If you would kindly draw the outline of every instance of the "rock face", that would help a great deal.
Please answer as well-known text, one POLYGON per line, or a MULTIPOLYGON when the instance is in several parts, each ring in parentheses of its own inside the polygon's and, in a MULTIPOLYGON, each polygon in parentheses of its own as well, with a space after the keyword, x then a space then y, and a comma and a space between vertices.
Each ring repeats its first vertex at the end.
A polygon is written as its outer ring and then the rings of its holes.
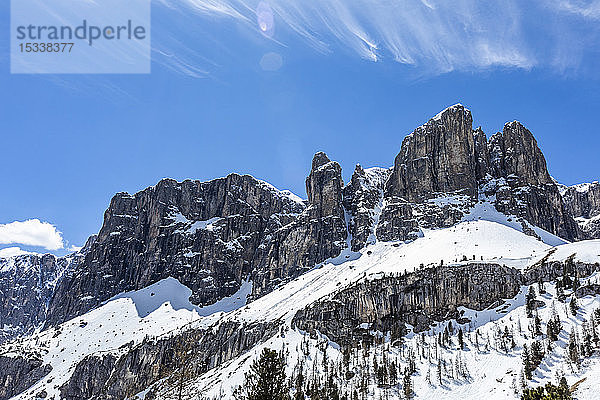
POLYGON ((313 332, 317 329, 337 343, 344 345, 352 345, 360 341, 365 330, 378 330, 382 332, 391 332, 396 338, 405 333, 405 324, 411 324, 417 333, 428 329, 433 322, 453 318, 458 319, 462 316, 457 310, 459 306, 480 310, 499 302, 503 299, 514 297, 518 292, 523 281, 521 274, 516 269, 494 264, 471 263, 458 266, 423 269, 407 275, 363 281, 334 295, 313 304, 296 314, 293 321, 300 329, 313 332))
POLYGON ((522 186, 531 185, 541 185, 553 183, 553 182, 547 170, 546 161, 533 136, 530 131, 517 121, 513 121, 505 124, 503 131, 492 136, 489 143, 490 165, 490 172, 494 178, 516 178, 522 186))
MULTIPOLYGON (((473 203, 483 196, 493 200, 497 211, 520 218, 568 240, 577 239, 580 235, 572 215, 565 206, 558 187, 548 173, 545 159, 532 133, 517 121, 505 124, 503 131, 492 136, 489 141, 480 127, 473 131, 471 113, 461 105, 455 105, 442 112, 404 139, 400 152, 396 158, 392 174, 386 184, 384 205, 376 235, 381 240, 409 240, 419 236, 419 228, 448 226, 458 222, 473 203)), ((527 233, 535 234, 530 228, 527 233)))
POLYGON ((358 251, 368 243, 371 244, 375 242, 375 227, 377 226, 383 204, 384 187, 390 173, 390 169, 378 168, 377 167, 364 170, 360 165, 356 165, 355 170, 349 183, 344 189, 343 194, 343 202, 344 206, 351 216, 348 226, 348 231, 352 235, 351 248, 354 251, 358 251))
MULTIPOLYGON (((547 262, 544 260, 524 271, 498 264, 469 262, 459 265, 424 268, 408 274, 361 281, 347 288, 330 295, 297 312, 293 319, 293 325, 304 331, 323 334, 333 341, 343 346, 353 346, 368 337, 369 331, 389 332, 393 341, 406 333, 406 324, 413 325, 415 333, 428 330, 434 323, 454 318, 462 323, 470 322, 458 311, 460 306, 477 310, 481 310, 499 306, 507 299, 515 297, 523 285, 551 281, 565 274, 572 276, 589 276, 600 269, 600 264, 574 263, 571 259, 564 262, 547 262)), ((579 289, 579 295, 597 293, 598 285, 589 285, 579 289)), ((503 312, 501 307, 497 312, 503 312)))
POLYGON ((479 126, 474 132, 475 159, 476 167, 476 178, 478 182, 484 181, 491 169, 490 164, 491 161, 487 141, 487 136, 479 126))
POLYGON ((0 356, 0 400, 7 400, 25 390, 49 373, 52 368, 48 365, 44 365, 41 359, 34 356, 28 358, 20 356, 15 358, 3 356, 0 356))
POLYGON ((0 260, 0 343, 18 336, 26 335, 42 327, 46 319, 47 306, 54 293, 55 286, 66 273, 74 268, 80 261, 81 255, 77 254, 60 258, 48 254, 46 255, 21 255, 0 260))
POLYGON ((532 133, 515 120, 514 122, 506 123, 502 133, 497 133, 490 138, 489 144, 490 166, 489 173, 497 180, 486 187, 487 194, 496 196, 496 208, 501 212, 521 217, 533 224, 559 236, 571 240, 577 239, 578 235, 576 224, 563 203, 558 187, 548 173, 545 159, 532 133))
POLYGON ((329 258, 338 256, 343 248, 347 247, 346 239, 348 235, 342 198, 343 181, 339 164, 330 160, 324 153, 320 152, 313 157, 311 172, 306 180, 306 186, 309 205, 293 222, 275 230, 259 248, 259 260, 253 292, 257 296, 268 292, 278 285, 301 274, 315 265, 329 258))
POLYGON ((170 337, 146 341, 136 346, 130 346, 120 358, 110 354, 86 357, 76 367, 70 380, 60 388, 61 398, 68 400, 86 400, 90 399, 115 400, 128 398, 147 388, 160 379, 169 378, 165 384, 177 387, 177 380, 183 373, 186 380, 199 375, 241 354, 261 342, 275 335, 280 328, 277 322, 268 323, 242 324, 235 322, 222 323, 217 329, 200 330, 192 329, 170 337), (175 371, 180 371, 180 374, 170 375, 175 371))
POLYGON ((395 160, 393 172, 386 186, 387 197, 399 197, 412 202, 419 202, 435 196, 440 193, 448 193, 459 192, 475 197, 477 193, 476 168, 471 113, 461 105, 455 105, 443 111, 424 125, 418 128, 404 139, 400 151, 395 160))
POLYGON ((81 314, 120 292, 139 289, 171 275, 194 291, 191 299, 194 303, 205 305, 236 292, 256 264, 256 252, 267 236, 295 219, 306 208, 301 201, 249 176, 232 175, 208 182, 163 180, 156 185, 134 195, 120 193, 114 196, 104 216, 104 222, 96 240, 78 269, 69 277, 61 281, 49 306, 48 324, 56 324, 81 314))
POLYGON ((564 203, 567 209, 575 218, 584 236, 588 238, 600 238, 600 183, 596 182, 576 185, 569 187, 561 186, 561 191, 564 203))
POLYGON ((319 152, 314 155, 310 174, 306 179, 306 190, 310 206, 309 208, 311 216, 315 218, 332 217, 344 221, 344 209, 342 205, 342 192, 344 185, 341 173, 341 166, 336 162, 332 162, 324 152, 319 152))
POLYGON ((105 214, 103 226, 81 265, 74 273, 60 282, 49 306, 47 325, 53 325, 82 314, 118 293, 142 288, 170 276, 192 289, 191 301, 196 304, 207 305, 234 294, 248 276, 253 282, 254 297, 260 295, 328 258, 337 256, 346 245, 347 232, 342 201, 343 181, 339 164, 329 160, 324 153, 316 153, 307 181, 308 205, 288 192, 282 192, 252 177, 234 174, 210 182, 162 180, 155 186, 133 195, 121 192, 115 196, 105 214))

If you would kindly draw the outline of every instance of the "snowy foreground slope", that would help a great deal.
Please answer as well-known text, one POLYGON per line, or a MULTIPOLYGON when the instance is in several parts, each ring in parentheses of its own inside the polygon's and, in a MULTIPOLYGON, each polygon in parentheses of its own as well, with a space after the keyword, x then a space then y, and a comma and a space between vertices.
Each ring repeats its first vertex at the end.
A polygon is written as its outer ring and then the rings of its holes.
MULTIPOLYGON (((293 326, 292 320, 298 311, 323 298, 358 283, 441 265, 454 266, 495 263, 525 271, 536 263, 553 261, 595 263, 600 262, 600 240, 566 243, 555 236, 536 228, 540 240, 522 233, 521 225, 481 202, 457 225, 444 229, 422 230, 422 237, 410 242, 378 242, 357 252, 345 249, 340 256, 325 262, 274 291, 248 304, 245 299, 251 292, 251 282, 245 283, 237 293, 208 307, 198 308, 187 301, 192 292, 173 278, 168 278, 141 290, 118 295, 98 308, 49 330, 1 346, 2 356, 13 357, 25 354, 35 354, 52 367, 50 373, 14 399, 60 398, 60 387, 69 381, 78 363, 88 356, 121 355, 148 339, 170 336, 189 329, 213 329, 229 321, 249 323, 274 321, 280 325, 279 333, 241 355, 186 382, 182 391, 188 399, 231 398, 232 389, 242 384, 244 374, 263 347, 287 351, 288 377, 296 376, 301 368, 305 377, 326 377, 337 371, 335 378, 345 393, 356 390, 370 398, 401 398, 401 384, 377 384, 373 365, 391 364, 403 368, 413 362, 416 370, 411 378, 417 398, 517 398, 523 385, 521 356, 524 344, 530 344, 536 339, 531 327, 533 319, 526 316, 525 300, 528 287, 522 286, 517 296, 491 309, 479 311, 462 308, 464 320, 444 320, 421 333, 413 333, 410 325, 403 341, 393 343, 388 333, 373 331, 368 323, 359 327, 377 339, 374 345, 351 350, 345 361, 342 347, 319 334, 310 335, 293 326), (447 343, 439 344, 439 337, 451 322, 453 328, 447 343), (464 332, 464 348, 459 350, 458 329, 464 332), (360 378, 366 375, 370 376, 365 384, 360 378)), ((567 307, 572 291, 564 290, 566 298, 559 302, 554 283, 545 283, 545 294, 539 294, 539 287, 535 283, 542 332, 546 332, 546 323, 554 312, 559 316, 562 324, 559 338, 534 372, 529 385, 537 385, 564 375, 570 384, 585 378, 575 393, 578 399, 594 399, 600 386, 600 359, 597 355, 584 359, 579 367, 571 364, 565 354, 571 331, 580 332, 585 321, 589 321, 595 309, 600 308, 600 295, 590 295, 579 298, 576 316, 567 307)), ((178 387, 167 377, 135 396, 142 399, 150 392, 158 399, 178 398, 178 387)), ((581 279, 581 285, 597 282, 595 274, 581 279)))

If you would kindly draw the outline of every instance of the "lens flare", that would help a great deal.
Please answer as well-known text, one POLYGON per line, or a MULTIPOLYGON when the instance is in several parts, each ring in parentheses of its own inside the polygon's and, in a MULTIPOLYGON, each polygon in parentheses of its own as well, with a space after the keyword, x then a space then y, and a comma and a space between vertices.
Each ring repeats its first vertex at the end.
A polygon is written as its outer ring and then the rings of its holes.
POLYGON ((264 54, 259 63, 261 67, 264 71, 277 71, 282 67, 283 63, 283 59, 279 53, 273 52, 268 53, 264 54))
POLYGON ((263 34, 268 37, 272 37, 274 33, 274 15, 272 9, 268 3, 261 1, 258 5, 256 11, 257 23, 260 30, 263 34))

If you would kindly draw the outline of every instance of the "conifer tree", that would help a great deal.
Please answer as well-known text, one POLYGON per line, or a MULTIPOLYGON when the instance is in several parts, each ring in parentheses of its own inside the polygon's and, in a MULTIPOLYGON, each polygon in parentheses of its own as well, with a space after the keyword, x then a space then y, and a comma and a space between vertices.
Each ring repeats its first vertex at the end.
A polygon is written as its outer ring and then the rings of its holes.
POLYGON ((564 293, 563 287, 558 285, 558 282, 556 288, 557 295, 557 299, 563 303, 566 297, 564 293))
POLYGON ((547 336, 550 341, 554 341, 558 340, 558 336, 562 328, 561 324, 560 319, 554 307, 554 302, 552 305, 552 310, 551 317, 547 323, 547 336))
POLYGON ((578 273, 576 273, 572 283, 572 289, 574 293, 580 286, 579 278, 577 274, 578 273))
MULTIPOLYGON (((527 388, 523 391, 522 400, 568 400, 572 399, 572 397, 568 387, 565 387, 561 385, 556 386, 548 382, 545 386, 541 386, 536 388, 527 388)), ((566 380, 565 383, 566 386, 566 380)))
POLYGON ((536 295, 535 290, 533 286, 530 286, 526 298, 526 309, 527 317, 530 318, 533 316, 533 312, 536 307, 535 306, 535 301, 536 295))
POLYGON ((403 393, 406 399, 411 399, 414 395, 414 391, 413 391, 411 375, 408 370, 405 370, 403 380, 403 393))
POLYGON ((578 305, 575 296, 573 295, 569 304, 569 307, 571 312, 573 316, 575 316, 577 315, 578 305))
POLYGON ((598 347, 599 338, 597 332, 597 328, 596 319, 593 314, 592 317, 590 319, 591 326, 591 330, 592 340, 596 347, 597 345, 598 347))
POLYGON ((593 351, 592 344, 592 337, 589 325, 585 320, 582 325, 582 334, 581 353, 583 357, 590 357, 593 351))
POLYGON ((529 351, 527 344, 525 344, 524 343, 522 356, 523 368, 524 373, 527 380, 530 380, 532 376, 532 368, 531 359, 529 351))
POLYGON ((567 346, 567 350, 569 361, 573 364, 577 366, 579 366, 579 352, 577 336, 576 332, 575 332, 574 328, 573 328, 569 337, 569 341, 567 346))
POLYGON ((304 400, 305 397, 303 388, 304 386, 304 380, 305 380, 303 372, 303 364, 299 362, 298 371, 294 384, 296 390, 294 395, 294 399, 297 400, 304 400))
POLYGON ((531 346, 530 353, 530 357, 532 370, 535 370, 540 364, 545 354, 544 353, 543 347, 541 342, 539 341, 534 341, 531 346))
POLYGON ((265 348, 261 354, 260 358, 253 362, 245 376, 244 384, 236 389, 234 393, 235 400, 289 400, 289 389, 285 372, 285 362, 282 355, 271 349, 265 348))
POLYGON ((534 320, 534 335, 537 336, 542 335, 541 326, 541 320, 538 314, 537 310, 536 309, 534 320))
POLYGON ((398 380, 398 373, 396 364, 393 360, 392 363, 390 365, 389 372, 389 376, 390 384, 395 385, 397 384, 398 380))
POLYGON ((538 283, 539 293, 542 294, 546 293, 544 285, 544 283, 541 277, 540 277, 538 281, 538 283))

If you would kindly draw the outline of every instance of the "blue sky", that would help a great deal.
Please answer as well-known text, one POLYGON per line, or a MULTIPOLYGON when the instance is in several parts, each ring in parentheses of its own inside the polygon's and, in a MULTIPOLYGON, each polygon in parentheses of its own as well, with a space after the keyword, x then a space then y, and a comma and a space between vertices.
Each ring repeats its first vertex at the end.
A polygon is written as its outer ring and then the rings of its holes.
MULTIPOLYGON (((598 114, 600 110, 600 1, 557 1, 535 2, 500 1, 412 2, 341 0, 269 2, 221 0, 163 0, 152 5, 152 74, 144 75, 10 75, 7 35, 0 37, 0 114, 2 143, 0 197, 0 249, 10 247, 64 254, 71 245, 79 246, 101 227, 103 213, 115 191, 136 192, 166 177, 208 180, 232 172, 248 173, 305 197, 304 183, 313 153, 322 149, 341 164, 348 180, 356 163, 366 166, 391 166, 404 136, 442 109, 459 101, 472 110, 475 126, 481 125, 488 135, 502 129, 504 122, 519 119, 534 133, 547 159, 551 175, 567 185, 600 179, 598 114), (32 246, 23 238, 31 227, 46 247, 32 246), (5 224, 39 218, 40 223, 27 226, 5 224), (62 244, 58 247, 54 230, 62 232, 62 244)), ((2 3, 0 25, 9 26, 9 4, 2 3)))

